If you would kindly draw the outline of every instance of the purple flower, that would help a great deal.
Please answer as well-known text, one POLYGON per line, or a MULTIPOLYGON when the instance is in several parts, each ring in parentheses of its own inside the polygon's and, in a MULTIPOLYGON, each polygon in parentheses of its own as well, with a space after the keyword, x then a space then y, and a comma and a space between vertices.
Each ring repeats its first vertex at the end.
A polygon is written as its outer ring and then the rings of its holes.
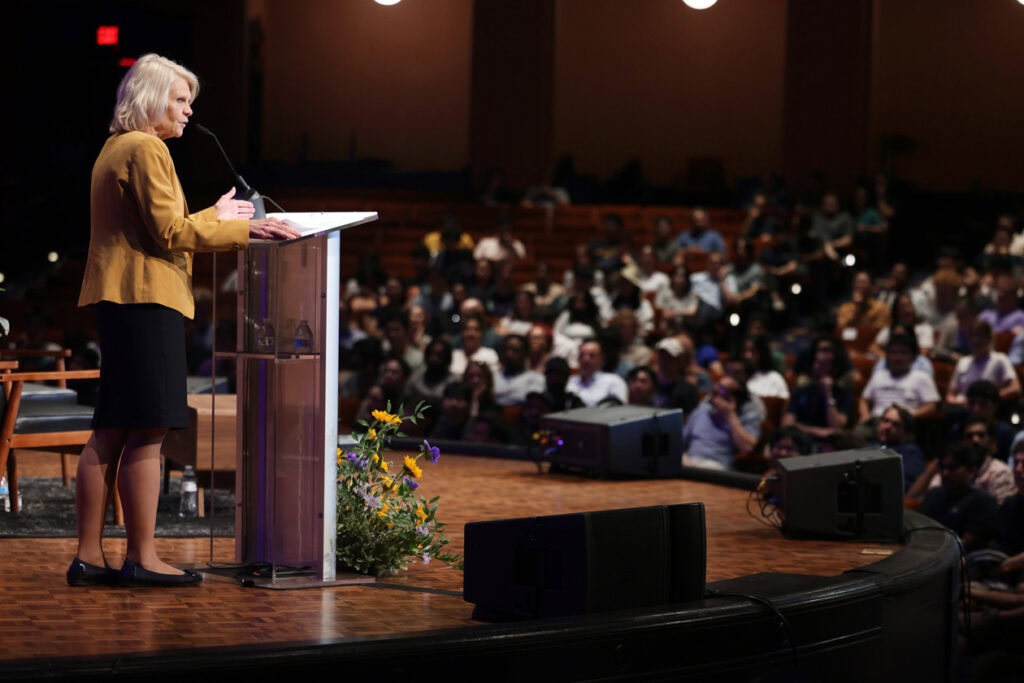
POLYGON ((412 479, 407 477, 404 481, 408 485, 411 490, 415 490, 419 488, 419 483, 412 479))
POLYGON ((431 463, 436 465, 441 454, 439 448, 435 446, 431 446, 427 440, 424 440, 423 444, 424 448, 424 453, 429 453, 431 463))
POLYGON ((366 464, 366 460, 361 458, 359 454, 354 452, 349 452, 345 454, 345 458, 355 465, 361 469, 365 469, 366 464))

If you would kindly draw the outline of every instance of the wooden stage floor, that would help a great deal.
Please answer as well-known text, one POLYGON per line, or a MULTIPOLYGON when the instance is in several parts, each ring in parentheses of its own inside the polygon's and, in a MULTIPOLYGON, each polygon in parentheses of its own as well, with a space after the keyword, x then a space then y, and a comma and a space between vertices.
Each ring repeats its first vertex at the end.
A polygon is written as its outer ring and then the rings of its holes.
MULTIPOLYGON (((201 586, 181 589, 70 588, 63 575, 75 551, 75 539, 0 539, 0 678, 55 675, 91 661, 99 672, 135 658, 216 652, 219 648, 299 648, 322 643, 363 642, 457 632, 469 636, 488 625, 473 619, 473 605, 462 600, 462 572, 439 564, 415 565, 400 575, 363 584, 276 591, 243 586, 231 578, 209 573, 201 586)), ((687 479, 613 480, 543 472, 533 462, 444 454, 437 465, 425 467, 421 491, 428 497, 441 496, 438 518, 446 524, 453 551, 462 552, 465 522, 700 501, 705 504, 707 532, 707 582, 717 582, 765 571, 830 577, 877 562, 900 545, 850 541, 791 540, 747 511, 750 491, 687 479)), ((159 551, 168 562, 200 568, 235 562, 233 538, 157 539, 159 551)), ((57 476, 56 458, 25 452, 19 459, 21 476, 57 476)), ((117 562, 124 548, 122 539, 109 539, 106 545, 109 558, 117 562)))

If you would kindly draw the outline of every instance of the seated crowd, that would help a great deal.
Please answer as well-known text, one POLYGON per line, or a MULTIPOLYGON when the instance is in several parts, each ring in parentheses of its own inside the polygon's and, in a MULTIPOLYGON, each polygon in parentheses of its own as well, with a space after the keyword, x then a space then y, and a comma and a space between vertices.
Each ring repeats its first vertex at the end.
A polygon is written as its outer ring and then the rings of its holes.
POLYGON ((892 449, 904 460, 906 503, 958 531, 969 548, 999 547, 1007 552, 1006 574, 1024 571, 1021 510, 1024 440, 1018 436, 1024 344, 1024 309, 1020 299, 1024 246, 1011 219, 1000 216, 996 239, 973 259, 944 248, 932 267, 914 277, 905 263, 878 263, 894 208, 882 199, 843 208, 834 193, 824 193, 819 206, 772 207, 764 194, 756 195, 739 235, 717 233, 705 210, 694 208, 691 224, 677 231, 666 216, 655 221, 650 242, 635 244, 619 215, 608 214, 598 232, 576 246, 574 264, 563 273, 552 272, 543 253, 528 254, 507 221, 479 240, 449 221, 432 245, 417 244, 418 272, 406 281, 369 267, 344 285, 340 401, 354 407, 347 425, 354 429, 376 409, 429 403, 428 418, 406 430, 411 435, 482 443, 532 446, 546 414, 582 406, 642 405, 682 409, 682 461, 687 466, 766 473, 777 458, 866 447, 892 449), (533 277, 517 285, 513 274, 526 266, 533 277))

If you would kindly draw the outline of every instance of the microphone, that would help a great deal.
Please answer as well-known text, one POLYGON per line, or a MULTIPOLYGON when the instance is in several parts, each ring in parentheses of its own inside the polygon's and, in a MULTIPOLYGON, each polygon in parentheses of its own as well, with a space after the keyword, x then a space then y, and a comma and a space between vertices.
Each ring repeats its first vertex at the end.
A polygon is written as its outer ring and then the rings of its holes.
POLYGON ((237 199, 244 199, 253 203, 254 207, 254 218, 265 218, 266 214, 263 197, 253 188, 238 174, 216 135, 209 129, 203 125, 195 122, 192 126, 200 132, 211 137, 215 142, 233 175, 238 188, 235 197, 237 199))

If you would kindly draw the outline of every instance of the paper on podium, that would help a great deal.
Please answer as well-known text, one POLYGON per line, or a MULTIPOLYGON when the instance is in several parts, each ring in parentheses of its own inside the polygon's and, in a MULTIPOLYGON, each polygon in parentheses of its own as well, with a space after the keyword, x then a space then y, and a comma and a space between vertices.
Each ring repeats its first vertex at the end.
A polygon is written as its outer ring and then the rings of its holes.
POLYGON ((335 230, 347 229, 359 225, 377 220, 378 216, 377 212, 281 212, 267 214, 272 217, 285 221, 302 233, 300 237, 281 241, 281 243, 289 243, 335 230))

